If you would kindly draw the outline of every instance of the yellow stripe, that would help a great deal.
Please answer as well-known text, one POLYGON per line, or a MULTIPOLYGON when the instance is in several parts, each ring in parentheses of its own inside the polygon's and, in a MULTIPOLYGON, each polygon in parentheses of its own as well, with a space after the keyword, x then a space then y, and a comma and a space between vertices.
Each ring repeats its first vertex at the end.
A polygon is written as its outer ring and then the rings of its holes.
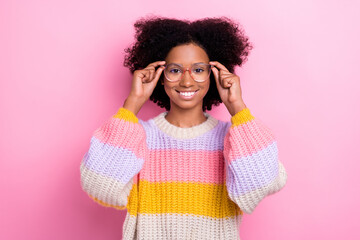
POLYGON ((94 201, 103 206, 108 207, 112 207, 116 209, 121 210, 126 209, 126 206, 117 206, 109 204, 106 203, 90 195, 88 196, 94 200, 94 201))
POLYGON ((136 217, 137 213, 156 214, 167 213, 190 214, 201 215, 216 218, 220 218, 231 217, 239 214, 243 214, 237 205, 228 197, 228 193, 225 185, 198 183, 192 182, 188 183, 182 182, 171 182, 155 183, 142 180, 139 183, 135 184, 130 193, 128 208, 128 212, 136 217), (139 198, 140 203, 136 203, 139 198))
POLYGON ((131 111, 125 108, 121 107, 114 116, 115 118, 124 119, 124 120, 136 123, 138 122, 138 119, 135 114, 131 111))
POLYGON ((232 125, 231 127, 233 127, 237 126, 241 124, 243 124, 252 120, 255 118, 250 112, 251 111, 247 108, 245 108, 243 109, 235 114, 235 115, 231 117, 231 121, 232 125))

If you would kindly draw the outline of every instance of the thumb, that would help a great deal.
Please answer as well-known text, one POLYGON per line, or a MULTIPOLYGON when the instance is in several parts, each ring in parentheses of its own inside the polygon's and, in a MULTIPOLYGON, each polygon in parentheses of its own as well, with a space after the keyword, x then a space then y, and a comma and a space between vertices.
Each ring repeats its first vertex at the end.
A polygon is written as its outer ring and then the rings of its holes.
POLYGON ((214 66, 213 68, 212 66, 212 71, 214 75, 215 81, 218 88, 220 87, 219 76, 219 70, 214 66))
POLYGON ((160 77, 163 70, 164 69, 166 68, 163 66, 161 66, 156 70, 154 78, 152 82, 152 85, 153 83, 155 87, 160 77))

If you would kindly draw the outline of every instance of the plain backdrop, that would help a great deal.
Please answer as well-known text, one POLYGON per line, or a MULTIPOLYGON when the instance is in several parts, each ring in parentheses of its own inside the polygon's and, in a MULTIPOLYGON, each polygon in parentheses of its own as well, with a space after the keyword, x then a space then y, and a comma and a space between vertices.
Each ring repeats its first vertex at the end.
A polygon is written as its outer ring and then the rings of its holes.
MULTIPOLYGON (((360 54, 359 1, 281 0, 225 1, 201 0, 166 1, 64 0, 0 1, 0 234, 0 239, 121 239, 123 222, 126 212, 100 206, 89 198, 80 186, 80 162, 88 148, 92 133, 121 107, 130 90, 132 75, 123 65, 125 48, 134 42, 134 22, 140 17, 151 15, 192 20, 207 17, 227 16, 239 22, 254 45, 247 62, 235 71, 240 77, 244 101, 254 116, 262 120, 274 133, 278 140, 279 156, 288 173, 288 184, 279 192, 264 199, 250 216, 246 214, 240 227, 243 240, 360 239, 359 223, 360 207, 360 146, 359 108, 360 54)), ((148 101, 137 117, 146 120, 165 110, 148 101)), ((216 118, 230 122, 230 115, 225 106, 221 105, 210 112, 216 118)))

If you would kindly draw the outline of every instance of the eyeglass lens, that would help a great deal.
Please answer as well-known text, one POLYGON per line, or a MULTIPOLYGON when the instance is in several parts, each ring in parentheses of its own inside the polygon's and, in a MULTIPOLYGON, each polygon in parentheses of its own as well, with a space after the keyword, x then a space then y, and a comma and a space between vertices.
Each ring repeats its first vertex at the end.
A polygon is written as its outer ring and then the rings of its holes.
MULTIPOLYGON (((200 82, 204 81, 208 78, 210 74, 211 66, 208 64, 203 64, 199 63, 197 64, 193 64, 191 67, 191 74, 194 80, 200 82)), ((183 74, 183 68, 180 66, 176 64, 170 64, 168 65, 167 65, 164 71, 164 74, 165 72, 167 78, 171 81, 179 81, 181 78, 183 74)))

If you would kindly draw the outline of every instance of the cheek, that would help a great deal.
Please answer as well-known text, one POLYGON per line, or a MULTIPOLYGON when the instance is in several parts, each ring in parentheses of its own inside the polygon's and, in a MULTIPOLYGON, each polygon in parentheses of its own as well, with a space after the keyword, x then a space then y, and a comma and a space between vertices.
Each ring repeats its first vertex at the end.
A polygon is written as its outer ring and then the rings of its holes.
POLYGON ((166 85, 162 85, 164 86, 164 90, 168 92, 169 91, 172 89, 168 86, 166 85))
POLYGON ((207 85, 203 87, 204 95, 206 95, 206 94, 209 90, 210 84, 207 84, 207 85))
POLYGON ((162 85, 164 86, 164 89, 167 95, 170 96, 172 93, 173 95, 171 87, 166 85, 162 85))

